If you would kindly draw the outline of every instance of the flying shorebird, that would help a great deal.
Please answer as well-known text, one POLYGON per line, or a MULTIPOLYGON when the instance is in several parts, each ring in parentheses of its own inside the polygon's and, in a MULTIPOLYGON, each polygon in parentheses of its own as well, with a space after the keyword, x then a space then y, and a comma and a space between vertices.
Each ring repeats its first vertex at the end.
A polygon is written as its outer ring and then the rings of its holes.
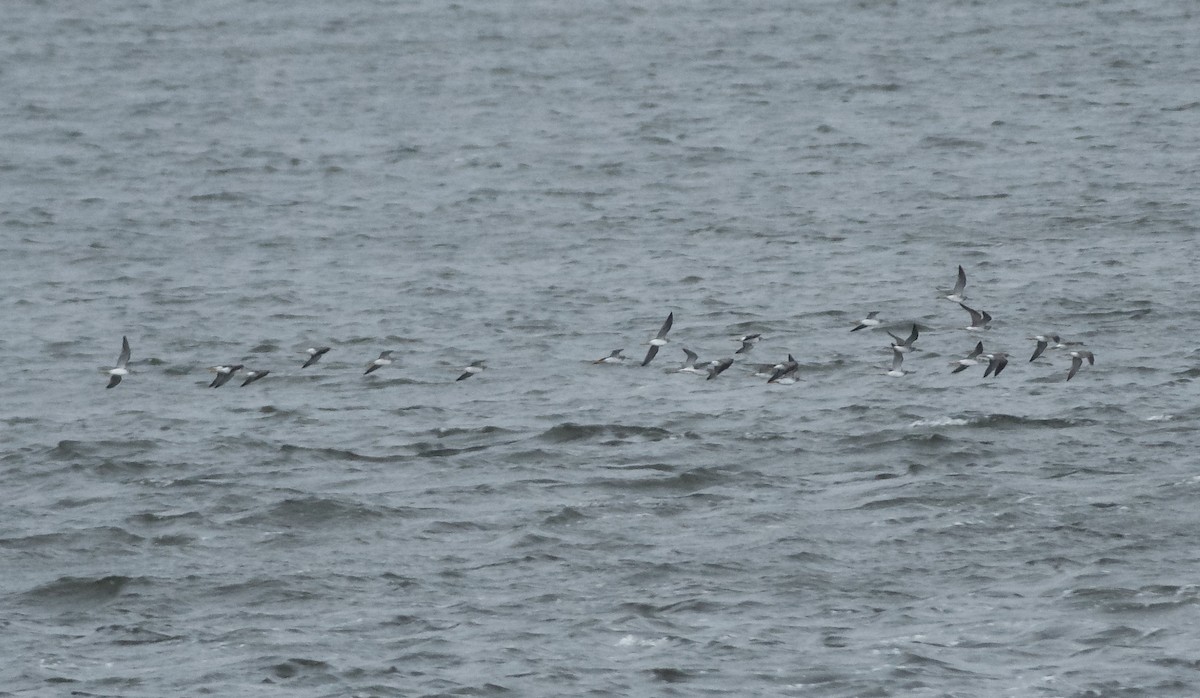
POLYGON ((622 355, 623 349, 617 349, 612 351, 609 355, 596 360, 593 362, 594 364, 611 363, 621 363, 627 359, 622 355))
POLYGON ((246 380, 240 385, 243 387, 264 377, 270 373, 270 370, 249 370, 244 373, 246 380))
POLYGON ((1007 354, 1002 352, 996 352, 985 355, 988 360, 988 365, 983 375, 985 378, 991 375, 998 377, 999 373, 1005 368, 1008 362, 1007 354))
POLYGON ((394 350, 385 350, 380 353, 379 357, 369 363, 364 371, 364 375, 369 374, 378 369, 385 366, 389 365, 394 361, 390 358, 394 350))
POLYGON ((878 311, 869 311, 866 317, 859 321, 859 324, 850 331, 853 332, 866 328, 873 328, 880 325, 881 321, 876 318, 878 311))
POLYGON ((306 353, 310 356, 302 366, 302 369, 310 366, 318 362, 322 356, 330 350, 330 347, 314 347, 306 349, 306 353))
POLYGON ((990 323, 992 319, 991 315, 985 311, 978 311, 959 302, 959 305, 971 315, 971 324, 964 329, 970 331, 980 331, 990 329, 990 323))
POLYGON ((742 346, 734 354, 739 354, 746 353, 752 350, 757 343, 761 340, 761 334, 758 333, 741 336, 737 341, 741 342, 742 346))
POLYGON ((485 370, 485 360, 478 360, 473 362, 468 366, 463 369, 464 373, 459 376, 455 381, 461 381, 466 379, 485 370))
POLYGON ((677 372, 682 372, 700 374, 705 372, 713 362, 699 362, 699 358, 697 354, 686 348, 681 348, 687 357, 677 372))
POLYGON ((114 368, 110 369, 102 369, 106 374, 110 376, 106 389, 110 389, 119 384, 124 376, 129 375, 130 372, 127 367, 130 357, 131 352, 129 343, 126 336, 123 336, 122 344, 122 348, 114 368))
POLYGON ((965 272, 962 266, 959 265, 955 284, 949 295, 943 296, 948 300, 960 303, 967 298, 964 294, 965 286, 967 281, 965 272))
POLYGON ((914 350, 913 342, 917 339, 919 334, 917 326, 914 324, 910 334, 906 339, 902 340, 897 336, 889 331, 888 333, 895 341, 891 345, 894 350, 903 353, 907 353, 914 350))
POLYGON ((798 369, 798 363, 789 352, 786 362, 776 365, 772 374, 767 382, 770 383, 775 383, 786 379, 790 379, 794 380, 794 375, 798 369))
POLYGON ((231 365, 220 365, 212 367, 208 370, 215 372, 216 375, 208 387, 213 388, 218 388, 227 383, 234 374, 244 367, 240 364, 233 364, 231 365))
POLYGON ((715 378, 731 366, 733 362, 733 358, 724 358, 717 361, 711 362, 708 371, 708 375, 706 380, 711 380, 715 378))
POLYGON ((673 324, 673 312, 671 312, 666 319, 655 338, 649 341, 649 349, 641 365, 644 367, 652 361, 658 352, 659 348, 668 343, 666 336, 673 324))
POLYGON ((1031 362, 1038 358, 1046 349, 1051 341, 1058 342, 1050 336, 1040 335, 1036 335, 1028 338, 1029 340, 1036 341, 1036 346, 1034 352, 1029 360, 1031 362))
POLYGON ((1072 364, 1067 377, 1068 382, 1073 377, 1082 365, 1085 359, 1089 365, 1094 365, 1095 362, 1093 353, 1085 350, 1074 350, 1069 353, 1072 358, 1072 364))
POLYGON ((906 375, 908 373, 902 369, 902 365, 904 358, 904 353, 897 347, 893 345, 893 357, 891 369, 885 373, 886 376, 899 377, 906 375))
POLYGON ((950 362, 950 365, 955 367, 952 373, 958 373, 972 366, 981 364, 978 358, 983 352, 983 346, 981 340, 972 351, 968 354, 966 358, 950 362))

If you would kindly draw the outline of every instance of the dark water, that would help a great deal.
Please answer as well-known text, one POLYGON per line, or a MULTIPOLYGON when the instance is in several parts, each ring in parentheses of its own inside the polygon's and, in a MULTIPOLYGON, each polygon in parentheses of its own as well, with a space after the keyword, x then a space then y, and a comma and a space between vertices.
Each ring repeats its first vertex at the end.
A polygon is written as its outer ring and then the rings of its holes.
POLYGON ((1200 22, 1188 2, 380 3, 352 2, 10 3, 0 24, 0 249, 5 360, 0 525, 0 695, 449 695, 1196 696, 1200 691, 1195 368, 1200 130, 1200 22), (937 294, 966 266, 968 303, 996 316, 984 345, 1013 355, 999 379, 947 369, 975 343, 964 312, 937 294), (707 359, 731 355, 745 332, 766 338, 716 381, 674 372, 685 345, 707 359), (898 334, 922 328, 901 379, 883 375, 891 356, 883 331, 847 332, 870 309, 898 334), (1035 333, 1085 342, 1097 359, 1068 383, 1065 349, 1029 364, 1035 333), (618 346, 637 358, 668 312, 676 314, 670 342, 651 366, 591 364, 618 346), (273 372, 261 382, 209 391, 207 366, 230 361, 273 372), (791 351, 801 364, 796 385, 768 385, 748 364, 780 361, 791 351), (103 389, 123 334, 133 343, 132 377, 103 389), (398 361, 364 378, 364 365, 387 348, 398 361), (300 371, 307 346, 333 347, 318 365, 300 371), (489 360, 483 375, 454 381, 474 359, 489 360))

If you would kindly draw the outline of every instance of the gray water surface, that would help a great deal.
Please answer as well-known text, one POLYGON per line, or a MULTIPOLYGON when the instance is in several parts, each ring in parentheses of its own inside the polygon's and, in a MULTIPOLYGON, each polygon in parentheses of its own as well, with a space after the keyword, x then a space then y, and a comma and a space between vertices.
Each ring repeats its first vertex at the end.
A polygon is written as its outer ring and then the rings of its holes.
POLYGON ((18 3, 5 6, 0 24, 0 349, 5 357, 0 460, 0 695, 430 696, 434 695, 1189 696, 1199 695, 1196 419, 1200 77, 1200 23, 1190 2, 845 2, 479 3, 281 2, 119 3, 18 3), (716 380, 674 372, 687 346, 708 360, 732 355, 746 332, 765 339, 716 380), (1031 335, 1055 332, 1096 353, 1069 383, 1065 349, 1030 363, 1031 335), (967 303, 996 317, 991 330, 974 336, 960 307, 939 297, 961 263, 968 272, 967 303), (978 340, 1012 358, 999 378, 948 371, 978 340), (209 366, 231 362, 272 371, 263 381, 208 390, 209 366), (890 330, 904 337, 915 322, 921 335, 899 378, 888 377, 890 330), (750 364, 780 362, 791 352, 801 365, 795 385, 768 385, 750 364), (132 376, 104 390, 124 334, 133 346, 132 376), (643 369, 644 344, 673 311, 671 342, 643 369), (881 330, 847 331, 872 309, 887 321, 881 330), (397 362, 364 377, 366 363, 388 348, 397 362), (591 362, 622 346, 632 361, 615 367, 591 362), (301 370, 308 346, 333 347, 318 365, 301 370), (475 359, 489 360, 482 375, 454 380, 475 359))

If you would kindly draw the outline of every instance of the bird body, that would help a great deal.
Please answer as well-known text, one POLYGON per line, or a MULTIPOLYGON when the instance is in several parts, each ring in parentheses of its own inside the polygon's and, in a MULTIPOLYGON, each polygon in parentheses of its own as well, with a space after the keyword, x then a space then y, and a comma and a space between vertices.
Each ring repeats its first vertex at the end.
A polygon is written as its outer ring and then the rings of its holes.
POLYGON ((220 365, 212 367, 208 370, 215 372, 216 375, 208 387, 213 388, 219 388, 229 381, 234 374, 244 367, 240 364, 232 364, 230 365, 220 365))
POLYGON ((330 347, 313 347, 307 349, 306 353, 310 355, 301 368, 306 368, 318 362, 322 356, 330 350, 330 347))
POLYGON ((465 371, 455 381, 461 381, 482 372, 486 368, 484 360, 478 360, 463 369, 465 371))
POLYGON ((979 365, 980 361, 978 359, 983 352, 983 346, 981 340, 972 351, 968 354, 966 358, 950 362, 950 366, 956 366, 951 373, 957 373, 973 366, 979 365))
POLYGON ((1093 353, 1086 350, 1074 350, 1069 353, 1072 358, 1072 364, 1067 377, 1068 382, 1075 375, 1086 360, 1089 365, 1094 365, 1095 361, 1093 353))
POLYGON ((122 348, 115 366, 113 369, 108 369, 104 372, 110 377, 105 389, 110 389, 119 384, 124 376, 129 375, 130 372, 127 367, 131 353, 130 346, 127 337, 123 335, 122 344, 122 348))
POLYGON ((849 331, 853 332, 868 328, 878 327, 882 322, 875 317, 878 315, 878 311, 870 311, 866 316, 866 317, 859 321, 858 325, 849 331))
POLYGON ((270 370, 249 370, 244 373, 246 379, 240 386, 244 387, 251 383, 261 379, 270 373, 270 370))
POLYGON ((379 357, 370 362, 367 366, 364 375, 369 374, 385 366, 390 365, 393 361, 391 358, 392 350, 381 351, 379 357))

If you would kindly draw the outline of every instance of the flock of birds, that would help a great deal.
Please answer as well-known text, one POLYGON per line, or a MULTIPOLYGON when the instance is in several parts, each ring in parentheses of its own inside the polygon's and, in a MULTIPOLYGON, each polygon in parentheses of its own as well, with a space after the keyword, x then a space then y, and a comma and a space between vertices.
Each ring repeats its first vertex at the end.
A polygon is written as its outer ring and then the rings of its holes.
MULTIPOLYGON (((1072 360, 1066 380, 1073 378, 1084 364, 1095 365, 1094 355, 1079 342, 1063 341, 1059 335, 1036 335, 1028 338, 1036 343, 1030 362, 1035 361, 1048 349, 1067 351, 1072 360)), ((998 351, 987 352, 980 340, 966 357, 950 362, 954 374, 975 366, 985 365, 983 378, 999 376, 1009 362, 1009 354, 998 351)), ((963 329, 974 333, 989 330, 992 317, 988 312, 974 309, 965 304, 966 273, 960 264, 954 288, 942 298, 959 304, 970 316, 970 324, 963 329)), ((686 358, 677 372, 707 374, 707 380, 715 379, 734 364, 733 356, 701 363, 696 352, 682 348, 686 358)), ((914 324, 909 335, 902 338, 888 331, 891 337, 892 363, 885 375, 899 377, 908 374, 903 368, 904 355, 916 350, 914 345, 919 336, 918 327, 914 324)), ((247 369, 243 364, 229 364, 209 367, 216 375, 208 387, 219 388, 241 372, 244 387, 267 376, 271 370, 247 369)), ((788 353, 787 360, 772 364, 755 364, 756 374, 768 376, 768 383, 794 383, 800 364, 788 353)), ((109 376, 107 388, 115 388, 130 371, 128 367, 131 351, 127 336, 123 338, 121 351, 114 368, 101 370, 109 376)), ((655 336, 648 341, 648 350, 640 366, 648 366, 668 342, 667 336, 674 322, 673 311, 668 316, 655 336)), ((364 376, 392 364, 392 350, 386 350, 366 365, 364 376)), ((878 311, 871 311, 850 332, 880 328, 884 324, 878 317, 878 311)), ((737 338, 741 345, 734 355, 749 353, 762 338, 762 334, 748 334, 737 338)), ((308 356, 300 369, 314 365, 329 351, 331 347, 313 347, 306 350, 308 356)), ((464 380, 485 370, 486 360, 478 360, 465 367, 456 380, 464 380)), ((593 362, 597 364, 623 363, 627 360, 621 348, 593 362)))
MULTIPOLYGON (((1085 362, 1094 366, 1095 358, 1091 351, 1084 349, 1081 342, 1064 341, 1059 335, 1036 335, 1028 338, 1036 343, 1030 362, 1040 358, 1047 349, 1067 350, 1072 362, 1067 374, 1067 380, 1073 378, 1085 362)), ((983 377, 998 376, 1009 363, 1009 354, 999 351, 985 352, 982 341, 978 341, 972 351, 964 358, 950 362, 952 373, 958 373, 974 366, 985 365, 983 377)), ((970 324, 964 328, 970 332, 982 332, 991 328, 992 316, 988 313, 965 305, 966 272, 960 264, 954 287, 942 298, 956 303, 970 315, 970 324)), ((918 326, 913 325, 910 334, 904 339, 888 331, 891 337, 892 363, 885 375, 899 377, 909 373, 902 368, 905 355, 915 350, 914 344, 919 337, 918 326)), ((700 363, 696 353, 683 347, 686 358, 678 372, 695 373, 707 373, 707 379, 712 380, 733 365, 734 359, 730 357, 700 363)), ((767 375, 769 383, 794 382, 799 365, 790 353, 786 360, 775 364, 756 364, 756 375, 767 375)), ((641 365, 646 366, 652 362, 661 348, 668 343, 667 335, 673 326, 673 312, 666 319, 655 337, 648 341, 649 347, 641 365)), ((878 311, 870 311, 851 331, 880 328, 884 322, 878 318, 878 311)), ((734 354, 743 354, 750 351, 761 339, 761 334, 747 334, 736 339, 743 345, 734 354)), ((621 348, 599 359, 595 363, 620 363, 627 360, 621 348)))
MULTIPOLYGON (((224 385, 241 371, 244 379, 240 386, 244 387, 271 374, 271 370, 247 369, 242 363, 211 366, 209 370, 216 374, 209 387, 218 388, 224 385)), ((101 370, 110 377, 106 387, 110 389, 120 384, 123 378, 131 373, 128 367, 131 355, 131 348, 127 337, 122 337, 122 348, 114 368, 101 370)), ((392 354, 394 350, 385 350, 375 359, 368 363, 363 375, 369 374, 393 363, 392 354)), ((310 347, 306 351, 308 357, 300 368, 307 368, 317 363, 332 347, 310 347)), ((482 372, 486 367, 486 360, 478 360, 465 367, 462 374, 455 380, 460 381, 482 372)))

